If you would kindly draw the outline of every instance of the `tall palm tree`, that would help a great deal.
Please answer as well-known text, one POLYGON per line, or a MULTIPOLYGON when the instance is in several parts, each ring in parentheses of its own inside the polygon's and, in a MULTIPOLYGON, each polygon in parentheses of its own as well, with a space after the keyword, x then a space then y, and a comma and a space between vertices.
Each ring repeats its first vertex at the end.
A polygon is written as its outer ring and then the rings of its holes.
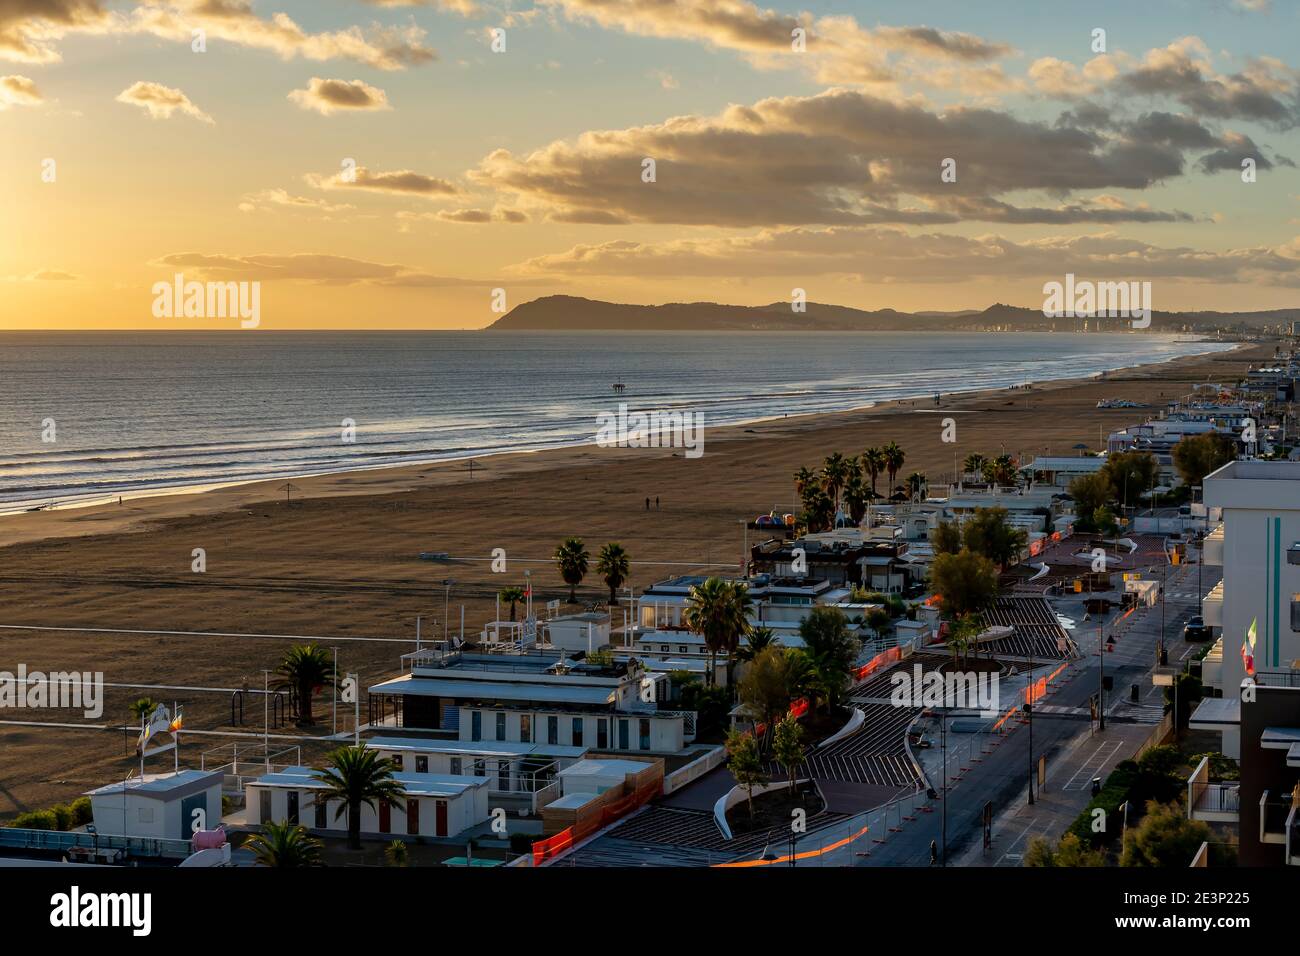
POLYGON ((905 461, 905 454, 901 448, 896 442, 892 441, 882 449, 888 474, 888 480, 890 487, 894 485, 897 475, 905 461))
POLYGON ((277 669, 278 676, 273 685, 278 689, 291 689, 295 692, 298 703, 298 726, 313 726, 312 696, 333 680, 333 666, 329 652, 324 647, 314 643, 302 645, 294 645, 286 652, 277 669))
POLYGON ((869 496, 869 491, 859 475, 851 477, 845 488, 844 499, 849 511, 852 522, 855 526, 859 525, 865 515, 869 496))
POLYGON ((263 832, 255 835, 245 842, 244 847, 252 851, 258 865, 281 868, 304 867, 319 867, 324 865, 321 859, 322 842, 311 837, 304 826, 283 821, 279 823, 269 822, 263 825, 263 832))
POLYGON ((806 467, 802 467, 793 474, 795 485, 796 494, 802 497, 807 488, 815 481, 817 476, 806 467))
POLYGON ((805 517, 810 532, 816 532, 829 528, 833 522, 835 513, 835 506, 829 495, 819 487, 811 486, 805 493, 803 501, 805 517))
POLYGON ((971 453, 966 456, 963 462, 963 469, 964 473, 971 474, 982 477, 987 458, 982 453, 971 453))
POLYGON ((403 785, 393 777, 391 761, 380 756, 378 751, 362 745, 340 747, 330 754, 327 767, 314 773, 315 779, 325 784, 325 789, 317 795, 316 802, 326 804, 331 800, 339 801, 335 814, 336 820, 346 812, 348 828, 348 847, 355 850, 361 849, 361 807, 365 805, 377 810, 380 802, 396 806, 405 793, 403 785))
POLYGON ((761 652, 769 647, 780 646, 780 642, 772 629, 765 626, 752 627, 749 633, 744 647, 739 648, 737 655, 740 660, 751 661, 757 657, 761 652))
POLYGON ((130 712, 138 723, 149 716, 157 706, 155 701, 148 697, 141 697, 131 703, 129 707, 130 712))
POLYGON ((576 587, 587 573, 589 556, 582 539, 577 537, 568 537, 556 549, 554 556, 562 578, 570 587, 569 602, 576 603, 576 587))
POLYGON ((603 546, 597 560, 596 569, 609 589, 611 606, 617 605, 617 589, 623 585, 629 576, 630 564, 628 554, 622 546, 614 541, 603 546))
POLYGON ((516 608, 517 604, 526 599, 526 592, 521 586, 508 586, 501 589, 498 593, 498 599, 509 603, 510 622, 516 621, 516 608))
POLYGON ((690 631, 701 636, 710 655, 709 684, 714 682, 717 654, 724 651, 729 658, 735 653, 741 637, 749 635, 751 628, 749 615, 752 604, 747 585, 735 583, 711 576, 702 584, 691 586, 682 620, 690 631))
POLYGON ((842 453, 835 452, 825 459, 821 472, 822 482, 827 493, 831 498, 837 512, 840 502, 840 492, 843 487, 848 475, 847 461, 842 453))
POLYGON ((871 490, 874 495, 877 491, 877 480, 879 476, 885 469, 887 463, 884 450, 875 446, 866 449, 862 456, 863 467, 870 479, 871 490))

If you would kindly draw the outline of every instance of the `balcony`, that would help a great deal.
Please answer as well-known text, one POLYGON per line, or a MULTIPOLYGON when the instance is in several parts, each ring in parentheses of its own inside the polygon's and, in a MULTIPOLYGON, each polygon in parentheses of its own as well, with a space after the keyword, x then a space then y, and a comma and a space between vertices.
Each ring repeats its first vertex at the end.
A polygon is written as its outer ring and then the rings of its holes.
POLYGON ((1224 591, 1224 582, 1221 581, 1203 597, 1203 615, 1205 623, 1209 625, 1222 627, 1223 617, 1224 591))
POLYGON ((1223 567, 1223 554, 1225 538, 1224 527, 1221 523, 1203 539, 1202 548, 1202 561, 1204 565, 1223 567))
POLYGON ((1225 783, 1211 782, 1209 778, 1209 757, 1204 757, 1188 781, 1188 819, 1215 823, 1234 823, 1240 820, 1240 785, 1236 782, 1225 783))
POLYGON ((1272 791, 1266 789, 1260 797, 1259 843, 1280 844, 1286 845, 1295 822, 1295 809, 1289 795, 1278 795, 1272 791))

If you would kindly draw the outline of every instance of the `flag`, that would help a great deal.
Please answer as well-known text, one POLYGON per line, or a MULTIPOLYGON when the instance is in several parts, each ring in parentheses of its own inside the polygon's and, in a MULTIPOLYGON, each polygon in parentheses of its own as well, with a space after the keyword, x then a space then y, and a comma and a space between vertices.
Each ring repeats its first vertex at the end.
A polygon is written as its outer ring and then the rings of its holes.
POLYGON ((1255 673, 1254 660, 1254 651, 1257 633, 1257 617, 1253 619, 1251 624, 1247 631, 1245 640, 1242 647, 1242 656, 1246 674, 1252 677, 1255 673))
POLYGON ((183 725, 183 714, 179 711, 178 711, 175 718, 170 723, 168 729, 173 735, 182 729, 183 725))

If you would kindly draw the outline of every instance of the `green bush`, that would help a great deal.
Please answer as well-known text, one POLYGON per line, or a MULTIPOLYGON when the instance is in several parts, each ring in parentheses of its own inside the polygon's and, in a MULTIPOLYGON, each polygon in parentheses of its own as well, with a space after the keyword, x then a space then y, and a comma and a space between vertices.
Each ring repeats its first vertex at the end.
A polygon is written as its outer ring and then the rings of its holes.
POLYGON ((93 820, 93 815, 90 797, 83 796, 76 799, 69 805, 73 816, 73 826, 78 827, 90 824, 93 820))
POLYGON ((70 807, 64 804, 58 804, 50 807, 50 812, 54 814, 57 822, 57 830, 62 831, 66 831, 72 829, 74 825, 73 820, 73 813, 70 807))
POLYGON ((9 825, 16 828, 52 831, 59 831, 58 818, 52 810, 45 809, 27 812, 19 815, 9 825))

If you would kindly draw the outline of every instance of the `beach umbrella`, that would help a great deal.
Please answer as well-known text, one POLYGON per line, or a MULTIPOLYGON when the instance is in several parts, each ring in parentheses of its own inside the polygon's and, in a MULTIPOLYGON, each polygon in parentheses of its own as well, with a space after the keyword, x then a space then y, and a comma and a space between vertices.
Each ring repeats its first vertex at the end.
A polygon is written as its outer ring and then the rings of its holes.
POLYGON ((1087 450, 1088 446, 1084 443, 1078 443, 1073 446, 1074 450, 1082 451, 1087 450))

